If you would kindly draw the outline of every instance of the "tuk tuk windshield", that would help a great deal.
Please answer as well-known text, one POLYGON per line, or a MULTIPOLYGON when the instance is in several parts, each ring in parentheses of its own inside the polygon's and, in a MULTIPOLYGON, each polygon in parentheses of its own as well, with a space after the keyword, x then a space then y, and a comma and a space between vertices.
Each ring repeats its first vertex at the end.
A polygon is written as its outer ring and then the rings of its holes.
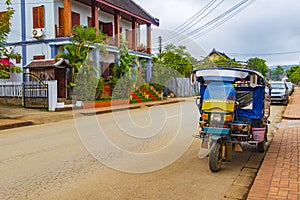
POLYGON ((210 110, 216 108, 218 108, 224 111, 234 112, 234 106, 235 102, 236 94, 235 90, 232 84, 225 82, 211 82, 206 88, 203 97, 203 102, 202 109, 205 110, 210 110))
POLYGON ((235 100, 235 90, 231 83, 223 82, 211 82, 207 87, 204 94, 203 100, 212 99, 233 100, 235 100))

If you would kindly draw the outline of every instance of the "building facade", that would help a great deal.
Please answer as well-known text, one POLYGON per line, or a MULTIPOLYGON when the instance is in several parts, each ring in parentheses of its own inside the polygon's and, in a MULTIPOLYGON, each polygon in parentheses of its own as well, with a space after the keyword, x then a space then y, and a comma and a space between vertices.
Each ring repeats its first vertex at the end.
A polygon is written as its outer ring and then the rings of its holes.
MULTIPOLYGON (((140 61, 146 60, 147 66, 147 80, 151 79, 151 26, 159 26, 159 20, 153 17, 140 6, 131 0, 44 0, 40 1, 32 0, 21 0, 12 2, 12 6, 15 12, 11 21, 11 31, 8 37, 7 43, 7 47, 12 51, 20 53, 23 58, 19 61, 13 61, 15 65, 22 68, 34 60, 43 60, 52 59, 59 53, 61 46, 70 43, 70 39, 73 25, 81 25, 98 28, 109 37, 105 43, 108 55, 104 56, 99 50, 95 49, 92 54, 98 69, 98 76, 102 76, 106 77, 110 75, 113 65, 118 57, 118 47, 120 43, 121 34, 125 37, 126 44, 131 53, 137 55, 140 61)), ((22 75, 13 75, 11 79, 22 79, 22 75)), ((5 5, 1 2, 0 7, 0 12, 6 9, 5 5)), ((22 71, 27 72, 26 67, 22 71)))

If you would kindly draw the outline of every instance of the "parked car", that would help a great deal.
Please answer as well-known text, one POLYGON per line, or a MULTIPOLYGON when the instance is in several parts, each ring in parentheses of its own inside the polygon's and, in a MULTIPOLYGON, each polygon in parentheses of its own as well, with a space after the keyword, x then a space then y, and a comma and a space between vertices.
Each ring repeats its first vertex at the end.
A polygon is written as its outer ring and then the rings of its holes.
POLYGON ((271 91, 271 103, 281 103, 285 105, 287 105, 289 101, 289 90, 287 85, 286 82, 282 81, 273 81, 275 82, 270 82, 272 88, 271 91))
POLYGON ((294 84, 290 82, 286 82, 287 85, 289 90, 289 95, 291 95, 294 91, 294 84))

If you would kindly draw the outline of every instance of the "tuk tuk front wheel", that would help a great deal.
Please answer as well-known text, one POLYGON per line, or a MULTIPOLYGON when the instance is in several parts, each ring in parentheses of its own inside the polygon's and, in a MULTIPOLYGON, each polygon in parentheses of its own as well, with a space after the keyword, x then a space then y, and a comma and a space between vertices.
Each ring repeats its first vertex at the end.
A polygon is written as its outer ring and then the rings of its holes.
POLYGON ((212 145, 212 147, 210 151, 209 160, 209 167, 212 172, 216 172, 220 171, 222 163, 222 150, 220 142, 216 141, 214 141, 212 145))

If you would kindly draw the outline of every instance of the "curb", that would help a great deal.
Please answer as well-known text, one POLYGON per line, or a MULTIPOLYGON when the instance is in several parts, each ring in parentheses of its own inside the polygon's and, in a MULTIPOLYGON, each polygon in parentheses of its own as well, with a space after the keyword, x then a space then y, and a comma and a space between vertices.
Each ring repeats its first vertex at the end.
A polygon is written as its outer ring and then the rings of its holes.
POLYGON ((10 129, 15 128, 27 126, 33 125, 35 124, 31 121, 19 121, 21 122, 17 122, 10 124, 5 124, 0 126, 0 130, 10 129))
POLYGON ((287 116, 283 115, 282 118, 283 119, 296 120, 300 120, 300 115, 299 117, 295 117, 287 116))
POLYGON ((265 148, 267 148, 264 153, 253 153, 249 158, 246 164, 244 165, 236 179, 234 180, 232 184, 224 195, 223 200, 242 200, 246 199, 251 188, 253 184, 261 165, 268 150, 270 145, 269 145, 265 148))
MULTIPOLYGON (((274 135, 273 131, 269 127, 269 132, 268 136, 269 140, 266 146, 266 149, 264 153, 254 152, 249 158, 246 163, 242 168, 240 172, 229 188, 225 193, 223 197, 223 200, 243 200, 247 199, 248 195, 257 175, 265 157, 272 143, 274 135), (270 137, 269 136, 270 133, 270 137)), ((282 119, 284 113, 281 112, 280 111, 274 119, 274 123, 277 123, 275 118, 279 118, 282 119)))
POLYGON ((103 114, 115 112, 120 111, 135 109, 139 109, 142 107, 139 105, 137 106, 132 106, 120 108, 113 108, 105 110, 99 111, 84 112, 80 112, 81 115, 88 116, 103 114))
POLYGON ((119 107, 114 108, 113 106, 109 107, 105 110, 99 110, 101 111, 93 110, 85 112, 80 112, 81 115, 88 116, 103 114, 120 111, 136 109, 140 109, 144 106, 149 107, 161 105, 171 104, 175 103, 184 102, 186 101, 182 99, 180 100, 174 100, 162 102, 158 102, 158 101, 154 103, 147 103, 140 105, 136 105, 121 107, 117 108, 119 107))
MULTIPOLYGON (((187 101, 184 99, 173 99, 175 100, 159 101, 154 102, 148 103, 150 102, 144 103, 135 104, 124 106, 114 106, 116 107, 111 106, 106 108, 102 107, 102 110, 98 110, 95 108, 90 109, 85 111, 79 111, 79 115, 80 114, 84 116, 88 116, 104 114, 109 113, 122 111, 134 109, 140 109, 143 107, 149 107, 161 105, 177 103, 187 101)), ((34 125, 34 121, 27 120, 21 121, 23 120, 16 120, 13 118, 9 118, 11 119, 6 119, 8 121, 6 121, 1 125, 0 126, 0 130, 10 129, 14 128, 27 126, 34 125)), ((74 109, 77 110, 78 112, 78 109, 74 109)), ((0 118, 0 123, 1 121, 1 119, 0 118)), ((2 119, 2 120, 6 120, 4 119, 2 119)), ((70 111, 72 110, 67 110, 70 111)))

